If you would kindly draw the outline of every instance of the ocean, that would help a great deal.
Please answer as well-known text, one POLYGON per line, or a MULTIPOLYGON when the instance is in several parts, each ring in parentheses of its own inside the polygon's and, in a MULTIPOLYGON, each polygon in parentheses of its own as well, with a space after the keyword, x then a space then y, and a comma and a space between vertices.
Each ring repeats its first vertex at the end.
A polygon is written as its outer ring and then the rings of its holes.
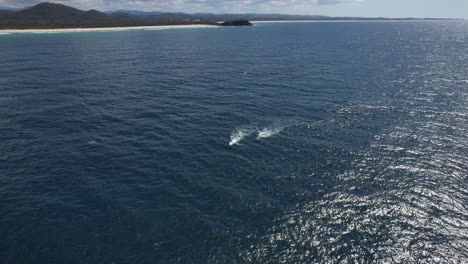
POLYGON ((6 263, 333 263, 468 263, 468 23, 461 21, 258 23, 253 27, 146 30, 44 34, 1 34, 0 43, 0 263, 6 263))

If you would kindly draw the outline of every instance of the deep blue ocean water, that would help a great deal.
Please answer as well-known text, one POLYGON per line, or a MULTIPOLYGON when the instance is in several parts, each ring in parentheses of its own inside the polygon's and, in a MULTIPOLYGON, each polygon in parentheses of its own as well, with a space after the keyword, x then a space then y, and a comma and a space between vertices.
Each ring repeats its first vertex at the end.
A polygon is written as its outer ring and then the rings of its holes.
POLYGON ((46 34, 13 34, 0 36, 0 263, 352 263, 468 263, 468 22, 447 22, 284 23, 268 23, 249 28, 216 28, 46 34))

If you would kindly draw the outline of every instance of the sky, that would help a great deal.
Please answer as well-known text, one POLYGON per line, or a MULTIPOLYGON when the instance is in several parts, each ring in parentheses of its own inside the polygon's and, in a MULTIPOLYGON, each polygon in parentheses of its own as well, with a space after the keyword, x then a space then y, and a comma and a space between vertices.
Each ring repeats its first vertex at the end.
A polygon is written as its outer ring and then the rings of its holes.
MULTIPOLYGON (((93 9, 104 11, 109 11, 121 9, 147 11, 186 12, 190 13, 201 12, 224 13, 273 13, 341 16, 382 17, 436 17, 459 18, 468 18, 468 0, 48 0, 48 2, 61 3, 86 10, 93 9)), ((34 5, 46 0, 0 0, 0 7, 10 7, 17 8, 34 5)))

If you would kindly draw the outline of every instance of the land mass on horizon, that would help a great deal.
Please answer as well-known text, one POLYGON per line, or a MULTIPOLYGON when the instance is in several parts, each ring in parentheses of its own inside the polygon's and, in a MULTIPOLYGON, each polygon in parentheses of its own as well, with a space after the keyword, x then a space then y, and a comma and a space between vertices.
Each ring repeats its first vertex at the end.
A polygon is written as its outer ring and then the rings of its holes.
POLYGON ((4 8, 0 9, 0 29, 52 29, 75 28, 101 28, 124 27, 158 26, 183 25, 210 25, 233 26, 248 26, 252 24, 249 21, 278 21, 301 20, 315 20, 319 21, 336 20, 454 20, 443 18, 384 18, 380 17, 374 18, 352 17, 334 17, 306 15, 264 14, 227 14, 193 13, 195 14, 181 13, 151 12, 131 11, 121 10, 113 12, 102 12, 95 10, 85 11, 61 4, 44 2, 22 10, 10 10, 4 8))

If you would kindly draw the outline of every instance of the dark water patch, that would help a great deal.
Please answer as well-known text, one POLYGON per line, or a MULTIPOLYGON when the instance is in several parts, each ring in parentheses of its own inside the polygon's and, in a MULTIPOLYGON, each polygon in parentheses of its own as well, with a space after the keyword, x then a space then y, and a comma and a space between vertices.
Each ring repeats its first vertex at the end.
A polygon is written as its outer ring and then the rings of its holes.
POLYGON ((0 49, 6 53, 0 59, 0 230, 0 258, 6 263, 307 263, 322 262, 467 262, 467 231, 467 96, 466 47, 467 26, 465 22, 387 22, 383 23, 313 23, 265 24, 245 30, 241 29, 142 31, 1 36, 0 49))

